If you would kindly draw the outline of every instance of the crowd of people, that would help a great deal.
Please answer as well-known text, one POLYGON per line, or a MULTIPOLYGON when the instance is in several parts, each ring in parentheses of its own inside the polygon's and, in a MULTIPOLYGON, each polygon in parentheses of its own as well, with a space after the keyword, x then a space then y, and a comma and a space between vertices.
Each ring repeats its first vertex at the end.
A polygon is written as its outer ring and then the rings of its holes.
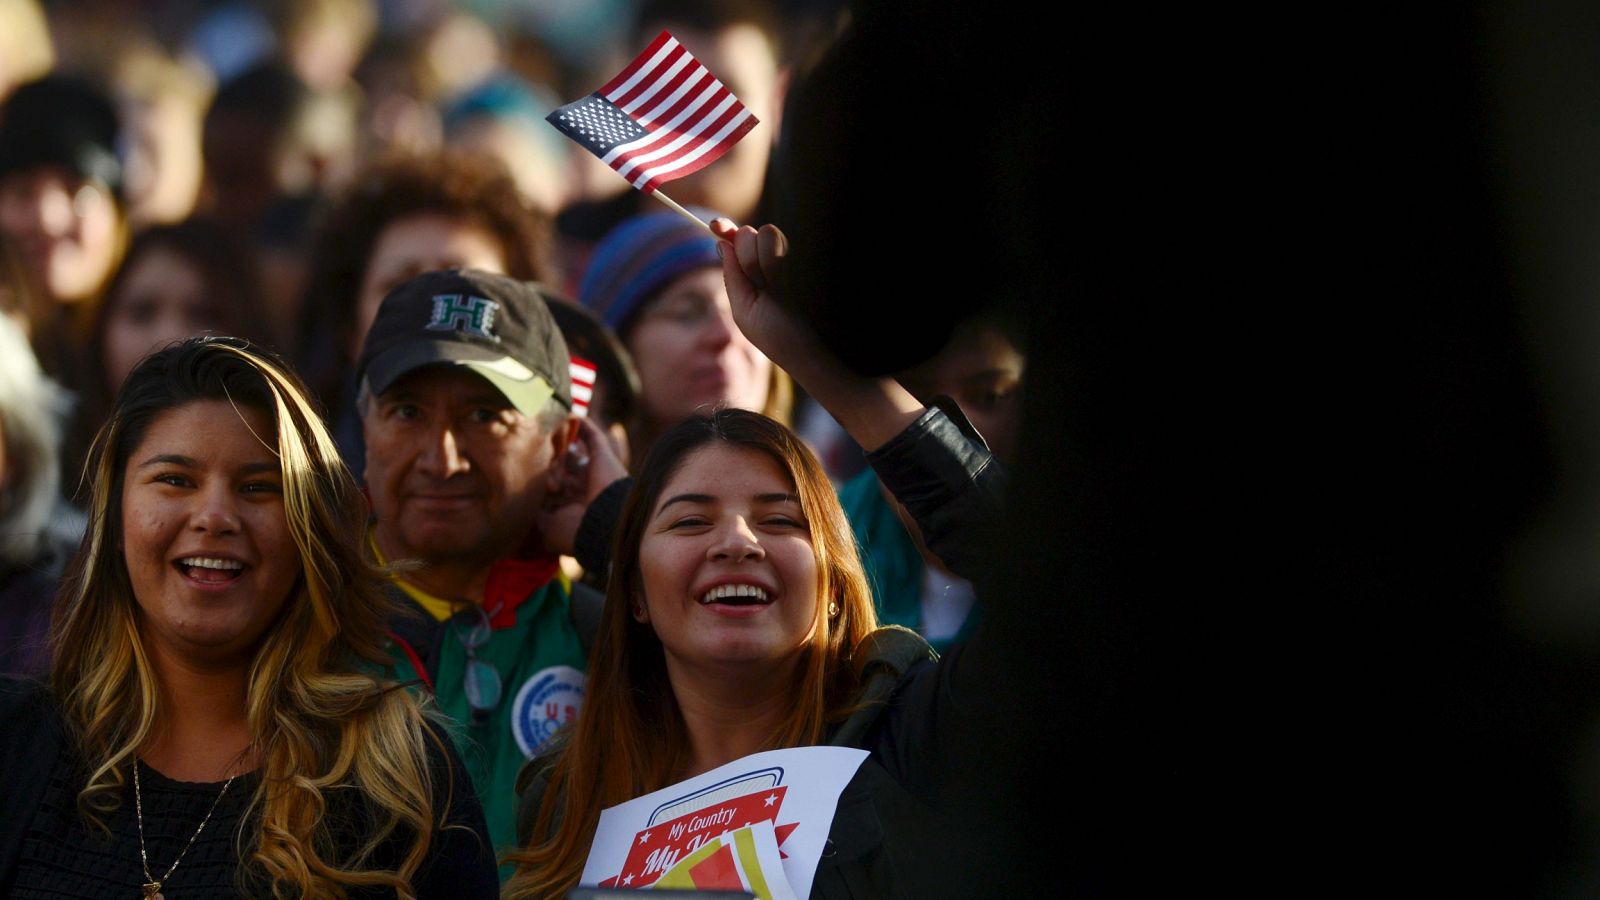
POLYGON ((827 203, 794 185, 815 145, 817 104, 786 104, 857 25, 842 8, 703 0, 563 5, 326 0, 119 5, 0 0, 0 675, 0 892, 8 896, 561 896, 577 885, 601 810, 763 750, 832 744, 868 750, 869 761, 846 791, 812 890, 815 897, 927 896, 943 870, 916 860, 962 773, 966 715, 1008 670, 977 579, 992 569, 1007 466, 1018 459, 1027 359, 1019 315, 990 297, 936 308, 875 368, 836 342, 850 299, 826 290, 815 216, 796 215, 791 254, 785 209, 827 203), (539 120, 561 100, 584 94, 663 28, 678 36, 763 122, 719 162, 662 188, 711 227, 661 207, 539 120))
POLYGON ((0 894, 8 896, 551 896, 578 881, 599 811, 757 749, 850 748, 869 757, 839 799, 811 894, 826 897, 1130 894, 1334 883, 1514 895, 1594 896, 1600 890, 1595 533, 1594 194, 1600 27, 1584 3, 1240 14, 1207 6, 919 4, 880 0, 0 0, 0 798, 0 894), (661 189, 716 227, 710 235, 637 190, 540 119, 601 85, 668 29, 761 120, 724 158, 661 189))

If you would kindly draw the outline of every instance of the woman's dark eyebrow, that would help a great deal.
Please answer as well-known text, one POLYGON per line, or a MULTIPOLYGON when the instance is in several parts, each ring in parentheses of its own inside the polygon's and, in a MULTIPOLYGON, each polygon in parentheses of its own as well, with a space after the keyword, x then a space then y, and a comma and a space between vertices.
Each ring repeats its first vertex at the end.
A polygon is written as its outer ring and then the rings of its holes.
MULTIPOLYGON (((180 454, 157 454, 139 464, 139 469, 155 465, 174 465, 192 468, 197 468, 201 465, 196 459, 180 454)), ((275 461, 263 461, 244 464, 238 468, 238 472, 245 475, 266 472, 278 472, 281 466, 275 461)))
POLYGON ((674 503, 682 502, 693 503, 708 503, 712 502, 714 498, 709 495, 701 494, 681 494, 673 497, 660 504, 657 510, 658 514, 674 503))
MULTIPOLYGON (((669 506, 677 502, 694 503, 711 503, 715 501, 714 497, 704 494, 679 494, 665 501, 657 508, 657 515, 669 506)), ((797 495, 788 493, 768 493, 755 496, 756 501, 762 503, 781 503, 786 502, 800 504, 800 499, 797 495)))
POLYGON ((140 468, 156 465, 175 465, 189 467, 197 467, 198 463, 195 459, 179 454, 157 454, 139 464, 140 468))

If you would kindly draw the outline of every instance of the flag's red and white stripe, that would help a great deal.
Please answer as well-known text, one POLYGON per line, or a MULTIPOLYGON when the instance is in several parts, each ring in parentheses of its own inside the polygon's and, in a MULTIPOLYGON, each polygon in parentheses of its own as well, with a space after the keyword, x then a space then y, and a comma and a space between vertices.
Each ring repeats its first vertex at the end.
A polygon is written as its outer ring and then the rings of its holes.
POLYGON ((586 417, 593 393, 597 375, 597 367, 582 357, 571 356, 569 366, 571 379, 572 409, 573 414, 580 417, 586 417))
POLYGON ((692 174, 722 155, 758 122, 734 95, 665 30, 633 62, 597 92, 651 133, 613 149, 601 158, 639 189, 649 193, 665 181, 692 174))

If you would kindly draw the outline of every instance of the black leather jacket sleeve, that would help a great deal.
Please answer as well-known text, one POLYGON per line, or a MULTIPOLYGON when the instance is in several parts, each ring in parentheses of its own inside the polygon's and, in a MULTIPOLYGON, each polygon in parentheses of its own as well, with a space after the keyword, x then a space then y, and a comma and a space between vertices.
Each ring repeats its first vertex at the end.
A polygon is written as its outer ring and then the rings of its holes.
POLYGON ((941 395, 911 425, 867 457, 882 482, 915 518, 927 546, 952 573, 970 580, 982 565, 984 525, 999 516, 1006 477, 1004 469, 952 400, 941 395))

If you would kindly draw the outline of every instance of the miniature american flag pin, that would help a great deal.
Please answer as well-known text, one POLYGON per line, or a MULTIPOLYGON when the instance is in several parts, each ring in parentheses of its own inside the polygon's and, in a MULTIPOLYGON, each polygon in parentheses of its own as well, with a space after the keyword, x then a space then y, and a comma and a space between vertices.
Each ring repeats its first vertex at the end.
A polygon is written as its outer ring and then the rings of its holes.
POLYGON ((582 357, 571 356, 569 365, 572 387, 572 413, 579 417, 587 417, 588 409, 592 398, 598 370, 595 365, 582 357))

